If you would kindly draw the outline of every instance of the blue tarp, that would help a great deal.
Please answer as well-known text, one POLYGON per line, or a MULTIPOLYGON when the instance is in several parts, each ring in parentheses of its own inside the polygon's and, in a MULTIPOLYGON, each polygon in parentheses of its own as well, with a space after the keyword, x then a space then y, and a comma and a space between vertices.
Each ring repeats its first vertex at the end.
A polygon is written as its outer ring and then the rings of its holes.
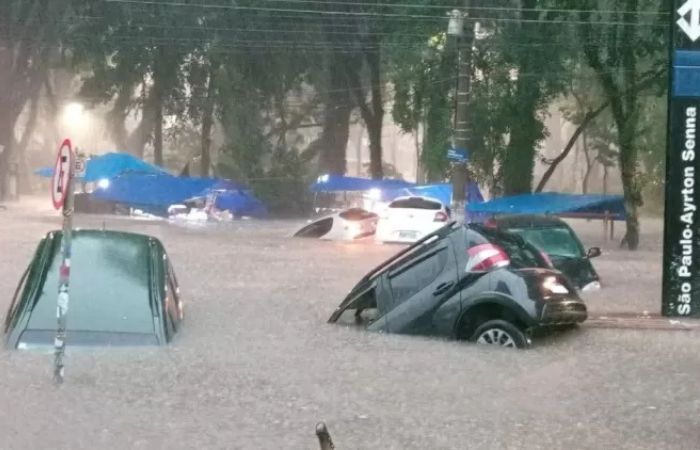
POLYGON ((216 198, 215 205, 217 209, 230 211, 235 216, 244 216, 260 218, 266 217, 268 212, 266 207, 261 201, 254 197, 250 191, 246 190, 226 190, 228 191, 219 192, 216 198))
POLYGON ((401 180, 373 180, 364 178, 348 177, 340 175, 324 175, 319 178, 310 188, 312 192, 333 192, 356 191, 368 191, 372 189, 388 190, 414 186, 415 184, 401 180))
POLYGON ((564 215, 568 213, 592 213, 603 214, 607 212, 616 220, 624 220, 626 216, 623 195, 584 195, 557 193, 537 193, 535 194, 526 194, 495 199, 487 202, 472 204, 468 207, 470 219, 476 221, 482 220, 495 215, 516 214, 541 214, 564 215))
MULTIPOLYGON (((140 159, 126 153, 109 153, 88 159, 86 166, 86 173, 83 182, 95 182, 104 179, 110 179, 128 171, 145 173, 166 174, 167 172, 160 167, 147 163, 140 159)), ((37 169, 34 173, 40 176, 49 178, 53 176, 54 168, 52 167, 37 169)))
MULTIPOLYGON (((443 184, 421 185, 408 187, 400 189, 396 189, 383 192, 383 201, 390 201, 398 197, 409 195, 429 197, 440 201, 444 204, 450 206, 452 199, 452 195, 453 189, 451 184, 447 183, 441 183, 443 184)), ((470 183, 467 192, 467 198, 469 203, 476 203, 483 202, 484 198, 477 184, 475 183, 470 183)))
POLYGON ((113 203, 124 204, 134 208, 139 208, 152 213, 162 215, 166 214, 168 207, 195 198, 207 196, 211 191, 218 191, 216 206, 222 209, 227 209, 237 216, 248 216, 259 217, 266 214, 266 207, 248 191, 240 185, 231 181, 212 178, 178 177, 167 174, 148 174, 128 172, 110 180, 109 186, 105 188, 99 188, 93 192, 94 196, 101 200, 113 203))

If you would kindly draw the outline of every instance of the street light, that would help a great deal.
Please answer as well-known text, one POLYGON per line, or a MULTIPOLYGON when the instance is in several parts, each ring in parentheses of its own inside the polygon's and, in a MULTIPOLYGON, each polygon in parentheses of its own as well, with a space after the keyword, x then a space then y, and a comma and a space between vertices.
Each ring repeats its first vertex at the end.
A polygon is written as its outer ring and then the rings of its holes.
POLYGON ((77 102, 73 102, 65 105, 63 113, 63 118, 66 124, 70 126, 73 126, 80 123, 83 119, 84 109, 84 105, 77 102))
POLYGON ((449 18, 447 34, 450 36, 459 37, 463 35, 464 29, 464 15, 459 9, 454 9, 448 13, 449 18))

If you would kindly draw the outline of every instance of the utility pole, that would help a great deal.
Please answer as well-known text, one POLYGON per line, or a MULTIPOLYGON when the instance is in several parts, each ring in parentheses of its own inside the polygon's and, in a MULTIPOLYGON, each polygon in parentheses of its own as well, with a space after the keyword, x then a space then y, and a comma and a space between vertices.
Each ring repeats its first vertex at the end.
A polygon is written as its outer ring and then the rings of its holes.
POLYGON ((456 153, 465 156, 463 160, 454 161, 452 167, 452 213, 455 220, 464 223, 466 218, 466 194, 469 182, 468 177, 467 160, 470 149, 471 128, 468 120, 469 104, 471 89, 471 74, 472 50, 475 34, 472 26, 465 26, 465 18, 469 17, 470 0, 464 0, 464 11, 454 10, 450 13, 450 19, 448 27, 448 35, 456 41, 458 56, 457 94, 455 111, 454 130, 454 149, 456 153))

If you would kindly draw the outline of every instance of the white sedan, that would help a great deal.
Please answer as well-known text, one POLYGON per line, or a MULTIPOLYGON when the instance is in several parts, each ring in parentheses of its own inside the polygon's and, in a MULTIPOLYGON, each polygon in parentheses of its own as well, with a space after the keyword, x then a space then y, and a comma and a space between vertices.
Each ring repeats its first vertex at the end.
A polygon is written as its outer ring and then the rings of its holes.
POLYGON ((376 242, 412 243, 432 232, 444 226, 450 220, 450 209, 438 200, 426 197, 412 196, 398 197, 390 203, 380 215, 375 236, 376 242))
POLYGON ((378 216, 374 213, 365 210, 360 208, 351 208, 335 214, 318 219, 305 226, 294 234, 295 237, 317 238, 323 240, 351 241, 360 239, 373 235, 376 229, 378 216))

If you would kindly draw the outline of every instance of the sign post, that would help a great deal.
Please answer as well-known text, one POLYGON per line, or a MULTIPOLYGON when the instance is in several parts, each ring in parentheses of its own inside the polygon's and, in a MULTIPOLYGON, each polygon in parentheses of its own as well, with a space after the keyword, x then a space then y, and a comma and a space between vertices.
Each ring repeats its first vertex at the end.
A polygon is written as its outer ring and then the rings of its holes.
POLYGON ((671 19, 671 40, 670 44, 671 62, 669 94, 665 214, 662 315, 673 317, 700 317, 700 230, 698 218, 700 193, 696 185, 699 176, 700 148, 698 144, 698 122, 700 118, 700 0, 674 0, 674 7, 671 19))
POLYGON ((63 232, 61 244, 61 263, 59 271, 59 282, 57 304, 57 331, 54 346, 55 353, 54 368, 54 382, 62 385, 64 377, 64 363, 66 328, 66 319, 69 302, 69 297, 72 225, 72 221, 74 202, 74 190, 73 179, 75 168, 74 155, 70 140, 66 138, 59 149, 52 182, 52 198, 55 209, 62 209, 63 219, 63 232))

